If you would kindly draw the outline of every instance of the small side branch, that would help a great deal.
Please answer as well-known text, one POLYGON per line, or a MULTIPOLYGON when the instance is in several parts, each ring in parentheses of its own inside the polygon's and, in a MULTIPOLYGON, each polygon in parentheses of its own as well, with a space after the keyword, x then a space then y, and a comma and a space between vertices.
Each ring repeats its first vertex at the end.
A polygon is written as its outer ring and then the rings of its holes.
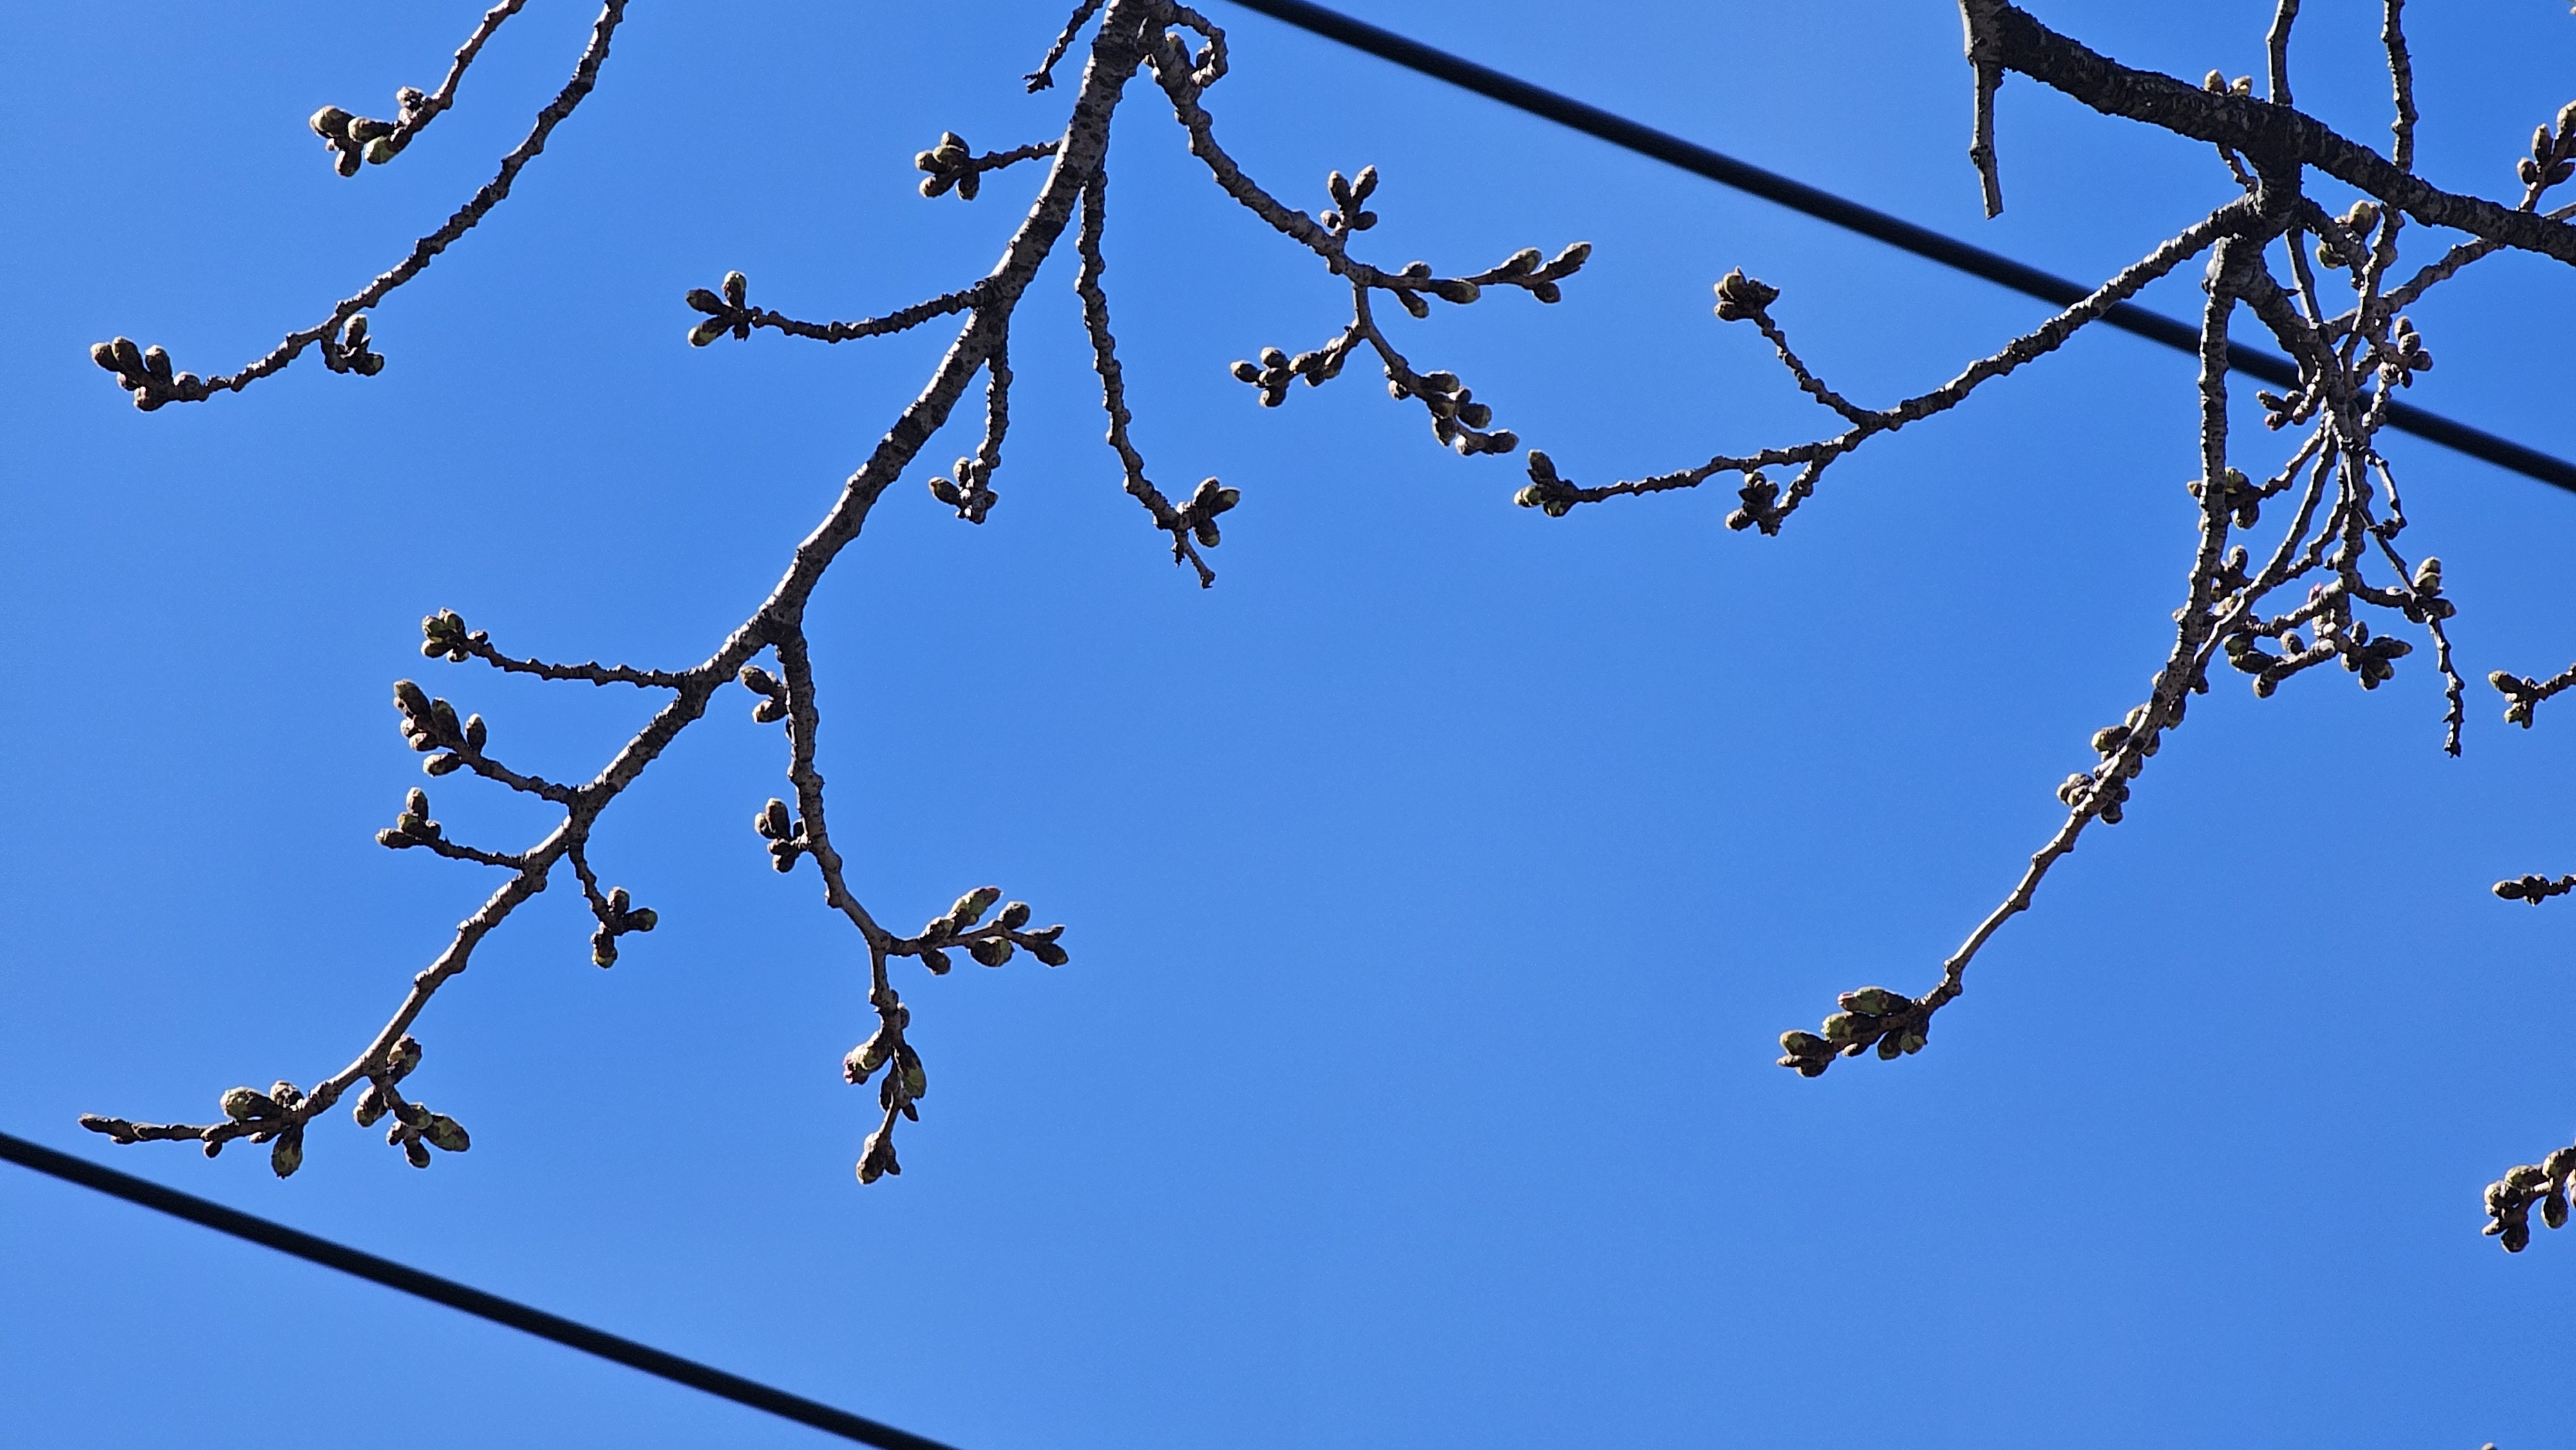
POLYGON ((2384 0, 2382 37, 2392 84, 2394 116, 2392 122, 2393 144, 2391 161, 2399 172, 2413 172, 2415 130, 2419 117, 2414 98, 2414 83, 2410 57, 2402 26, 2403 0, 2384 0))
POLYGON ((1980 178, 1985 215, 1990 219, 1999 216, 2003 208, 1994 131, 1995 98, 2005 74, 1997 29, 2002 7, 1997 0, 1960 0, 1967 56, 1974 76, 1974 112, 1970 158, 1980 178))
POLYGON ((916 168, 927 174, 919 189, 924 198, 935 198, 953 189, 962 201, 973 201, 979 193, 981 175, 1026 161, 1055 155, 1060 147, 1057 141, 1034 143, 1003 152, 976 155, 956 132, 945 132, 935 148, 919 152, 915 159, 916 168))
POLYGON ((987 284, 982 282, 900 309, 883 317, 851 322, 808 322, 747 304, 747 278, 739 271, 728 273, 717 290, 693 288, 684 297, 687 306, 705 316, 690 328, 686 338, 692 346, 706 346, 727 333, 744 340, 756 329, 771 329, 792 336, 831 343, 896 334, 979 305, 987 295, 987 284))
MULTIPOLYGON (((1731 473, 1744 476, 1743 508, 1729 520, 1730 528, 1758 527, 1769 535, 1799 506, 1824 468, 1873 437, 1945 411, 1965 401, 1980 386, 2054 351, 2083 327, 2222 238, 2247 230, 2259 216, 2259 203, 2249 196, 2220 208, 2111 279, 2086 298, 1968 368, 1940 387, 1882 410, 1861 413, 1848 431, 1830 438, 1743 455, 1719 455, 1694 468, 1599 486, 1578 487, 1533 461, 1531 486, 1522 490, 1516 501, 1559 516, 1581 503, 1694 487, 1713 477, 1731 473), (1759 471, 1792 464, 1802 469, 1785 495, 1759 471)), ((1738 271, 1717 284, 1719 319, 1765 321, 1779 291, 1738 271)), ((1824 386, 1806 374, 1799 384, 1813 395, 1824 386)), ((1763 328, 1779 347, 1776 326, 1763 328)), ((1792 376, 1804 375, 1804 363, 1795 363, 1792 376)), ((1796 359, 1783 349, 1784 366, 1796 359)))
POLYGON ((500 25, 523 8, 527 0, 503 0, 488 11, 454 55, 449 71, 435 91, 425 94, 409 86, 397 91, 397 118, 391 122, 353 115, 335 106, 322 108, 310 120, 311 127, 335 156, 335 169, 343 176, 353 176, 363 164, 387 163, 439 114, 450 108, 464 73, 500 25))
POLYGON ((1105 0, 1081 0, 1037 69, 1023 77, 1027 92, 1033 94, 1053 86, 1053 70, 1077 38, 1083 26, 1099 11, 1105 0))
MULTIPOLYGON (((496 175, 436 230, 418 240, 407 257, 356 294, 337 303, 325 322, 289 334, 270 352, 234 373, 204 377, 172 370, 167 362, 138 376, 99 358, 120 375, 120 383, 134 393, 137 406, 148 411, 170 402, 199 402, 219 392, 236 392, 288 366, 309 347, 322 342, 329 357, 334 345, 346 345, 346 331, 353 319, 420 274, 443 251, 466 234, 508 195, 521 169, 542 151, 553 129, 567 119, 593 89, 612 38, 623 17, 627 0, 606 0, 570 80, 538 114, 529 134, 503 158, 496 175)), ((335 367, 335 371, 375 372, 382 361, 373 366, 335 367)), ((353 341, 359 357, 366 357, 364 332, 353 341)), ((98 345, 118 351, 115 344, 98 345)))
MULTIPOLYGON (((2277 0, 2275 15, 2266 35, 2266 47, 2268 63, 2267 96, 2272 104, 2285 107, 2293 104, 2289 74, 2288 50, 2292 29, 2300 10, 2300 0, 2277 0)), ((2391 0, 2392 14, 2395 5, 2403 0, 2391 0)))
POLYGON ((1202 587, 1211 587, 1216 576, 1193 542, 1190 522, 1147 477, 1145 463, 1129 432, 1133 414, 1127 406, 1122 367, 1117 357, 1107 295, 1101 281, 1106 267, 1101 245, 1105 229, 1106 177, 1102 171, 1087 178, 1081 196, 1081 213, 1076 240, 1079 260, 1076 283, 1109 426, 1106 439, 1121 461, 1124 490, 1147 510, 1157 528, 1171 534, 1174 561, 1191 565, 1202 587))

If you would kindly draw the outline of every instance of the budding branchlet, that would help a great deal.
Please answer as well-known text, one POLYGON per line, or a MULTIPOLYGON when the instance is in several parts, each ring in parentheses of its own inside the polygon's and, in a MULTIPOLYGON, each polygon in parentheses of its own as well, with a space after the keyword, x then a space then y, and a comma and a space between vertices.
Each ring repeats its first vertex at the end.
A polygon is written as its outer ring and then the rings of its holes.
POLYGON ((1874 1047, 1883 1061, 1920 1051, 1927 1040, 1931 1018, 1938 1005, 1929 999, 1919 1000, 1873 985, 1839 995, 1839 1011, 1823 1020, 1820 1032, 1789 1031, 1779 1039, 1783 1054, 1777 1063, 1807 1077, 1821 1076, 1837 1057, 1855 1057, 1874 1047))
POLYGON ((961 896, 944 915, 931 919, 917 936, 899 941, 890 949, 894 955, 916 956, 934 975, 944 975, 953 966, 948 950, 962 947, 975 961, 988 967, 999 967, 1010 961, 1015 950, 1024 949, 1049 968, 1063 966, 1070 958, 1058 941, 1065 928, 1062 924, 1033 929, 1027 927, 1033 912, 1026 902, 1010 902, 988 923, 984 918, 1002 898, 1000 888, 987 886, 961 896))
POLYGON ((1575 243, 1552 260, 1527 247, 1485 272, 1463 277, 1440 277, 1428 263, 1417 260, 1392 273, 1350 260, 1347 249, 1352 236, 1377 225, 1378 214, 1364 206, 1379 185, 1378 172, 1370 165, 1352 179, 1335 170, 1326 179, 1332 204, 1318 218, 1327 235, 1325 255, 1352 283, 1355 315, 1338 336, 1316 349, 1291 356, 1275 346, 1263 349, 1257 359, 1233 362, 1230 374, 1254 389, 1263 407, 1279 407, 1298 378, 1315 387, 1339 376, 1352 352, 1364 343, 1379 355, 1392 399, 1421 401, 1439 441, 1465 456, 1511 453, 1521 440, 1509 429, 1491 430, 1493 413, 1453 372, 1417 372, 1379 328, 1369 300, 1371 291, 1387 291, 1415 318, 1428 317, 1431 297, 1459 306, 1475 303, 1489 286, 1519 287, 1546 304, 1562 299, 1561 281, 1581 269, 1591 252, 1589 243, 1575 243))

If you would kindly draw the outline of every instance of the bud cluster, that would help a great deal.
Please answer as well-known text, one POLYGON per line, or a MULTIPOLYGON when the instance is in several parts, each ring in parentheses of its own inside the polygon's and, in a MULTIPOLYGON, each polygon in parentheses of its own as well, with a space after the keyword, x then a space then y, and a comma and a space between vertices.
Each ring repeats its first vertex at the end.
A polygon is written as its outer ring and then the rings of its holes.
POLYGON ((396 92, 399 120, 391 122, 352 114, 336 106, 326 106, 310 116, 309 126, 333 155, 335 169, 342 177, 354 176, 363 164, 384 164, 406 147, 411 123, 418 117, 428 96, 416 88, 404 87, 396 92))
POLYGON ((2429 624, 2448 619, 2457 613, 2456 606, 2442 596, 2442 565, 2439 557, 2427 556, 2415 568, 2407 595, 2400 607, 2404 616, 2413 622, 2429 624))
POLYGON ((2121 723, 2097 731, 2089 743, 2101 759, 2091 771, 2072 774, 2057 788, 2056 797, 2071 810, 2089 810, 2106 825, 2119 825, 2130 793, 2129 783, 2144 769, 2144 761, 2160 749, 2160 734, 2146 734, 2135 750, 2123 752, 2146 723, 2150 708, 2143 704, 2132 709, 2121 723))
POLYGON ((1364 166, 1355 180, 1346 178, 1337 169, 1328 176, 1327 189, 1334 205, 1322 213, 1319 220, 1326 229, 1340 235, 1372 229, 1379 220, 1378 214, 1365 208, 1364 204, 1377 187, 1379 179, 1376 167, 1364 166))
POLYGON ((2519 878, 2499 881, 2491 888, 2494 895, 2505 900, 2522 900, 2536 906, 2546 899, 2576 891, 2576 875, 2563 876, 2556 879, 2534 874, 2527 874, 2519 878))
POLYGON ((1418 398, 1429 412, 1437 440, 1465 456, 1507 453, 1519 447, 1518 435, 1507 428, 1486 432, 1492 421, 1491 406, 1474 401, 1472 393, 1453 372, 1439 371, 1417 375, 1391 362, 1387 368, 1389 394, 1393 399, 1418 398))
POLYGON ((954 509, 959 518, 979 525, 999 498, 989 486, 992 467, 982 459, 961 457, 957 460, 951 476, 935 477, 928 482, 929 492, 942 503, 954 509))
POLYGON ((2540 1165, 2516 1165, 2501 1179, 2486 1186, 2485 1207, 2491 1221, 2483 1232, 2499 1238, 2506 1251, 2518 1253, 2530 1244, 2529 1212, 2535 1202, 2541 1207, 2544 1224, 2553 1229, 2565 1226, 2569 1216, 2567 1181, 2576 1171, 2576 1146, 2556 1149, 2540 1165))
POLYGON ((1323 347, 1291 357, 1278 348, 1269 346, 1261 351, 1258 364, 1240 359, 1231 365, 1230 372, 1238 381, 1256 387, 1262 407, 1275 407, 1284 402, 1290 385, 1300 377, 1314 387, 1338 375, 1360 334, 1350 330, 1323 347))
MULTIPOLYGON (((229 1089, 218 1101, 228 1122, 246 1127, 250 1142, 271 1144, 271 1170, 280 1178, 290 1177, 302 1164, 304 1115, 297 1113, 305 1097, 294 1084, 280 1079, 265 1094, 246 1086, 229 1089)), ((220 1151, 221 1139, 206 1139, 206 1153, 211 1157, 220 1151)))
POLYGON ((856 1171, 861 1183, 872 1183, 885 1174, 901 1175, 893 1143, 893 1124, 897 1114, 918 1121, 916 1101, 926 1095, 926 1073, 918 1053, 903 1036, 910 1020, 909 1010, 888 991, 879 1006, 880 1022, 878 1031, 844 1058, 844 1079, 853 1085, 864 1085, 880 1068, 891 1068, 879 1086, 879 1103, 887 1118, 867 1139, 856 1171))
POLYGON ((369 319, 362 313, 351 315, 341 326, 337 337, 326 335, 318 343, 327 369, 337 373, 355 373, 361 376, 374 376, 382 370, 385 362, 384 356, 369 349, 369 319))
POLYGON ((1781 295, 1778 288, 1747 276, 1740 267, 1732 270, 1714 286, 1717 299, 1714 309, 1715 314, 1721 321, 1766 320, 1767 307, 1781 295))
POLYGON ((1548 517, 1563 517, 1581 499, 1575 485, 1560 476, 1551 458, 1543 450, 1531 449, 1527 456, 1527 469, 1531 482, 1516 493, 1515 502, 1518 506, 1540 508, 1548 517))
POLYGON ((684 297, 687 306, 708 316, 690 328, 687 337, 689 345, 703 347, 729 331, 738 339, 747 339, 752 325, 752 312, 747 306, 747 279, 740 271, 727 272, 721 284, 721 294, 702 288, 692 288, 684 297))
POLYGON ((619 955, 614 939, 626 933, 650 933, 658 925, 658 914, 650 908, 635 908, 625 887, 616 887, 592 903, 599 922, 591 937, 592 957, 595 965, 604 969, 613 966, 619 955))
POLYGON ((2488 676, 2488 683, 2508 698, 2503 719, 2528 730, 2533 723, 2536 706, 2564 689, 2576 672, 2572 671, 2545 682, 2498 669, 2488 676))
POLYGON ((2285 427, 2308 422, 2325 398, 2321 384, 2313 383, 2293 394, 2285 395, 2266 389, 2257 389, 2255 396, 2264 411, 2264 427, 2275 432, 2285 427))
POLYGON ((1738 489, 1739 507, 1728 514, 1724 521, 1729 530, 1740 531, 1747 528, 1756 528, 1766 536, 1777 536, 1788 511, 1780 506, 1781 490, 1758 470, 1746 474, 1744 484, 1738 489))
POLYGON ((408 1162, 417 1169, 429 1166, 432 1148, 458 1154, 470 1150, 470 1137, 462 1125, 444 1114, 432 1112, 423 1105, 403 1099, 397 1085, 419 1065, 423 1052, 417 1040, 407 1035, 398 1042, 384 1068, 369 1073, 369 1082, 353 1109, 353 1118, 362 1129, 390 1116, 394 1119, 387 1132, 387 1144, 401 1147, 408 1162))
POLYGON ((922 197, 935 198, 954 188, 962 201, 973 201, 978 194, 980 168, 975 165, 972 151, 961 137, 952 131, 944 132, 935 148, 917 153, 914 165, 927 175, 919 187, 922 197))
POLYGON ((772 797, 755 817, 755 831, 770 843, 767 849, 772 858, 774 869, 782 873, 791 871, 798 857, 809 849, 802 820, 792 819, 789 809, 782 800, 772 797))
MULTIPOLYGON (((2312 586, 2307 605, 2271 625, 2230 635, 2222 645, 2232 666, 2254 676, 2253 689, 2258 698, 2268 697, 2288 677, 2329 660, 2339 660, 2367 691, 2393 678, 2396 660, 2412 653, 2412 644, 2399 636, 2374 636, 2367 623, 2351 616, 2352 585, 2347 579, 2339 578, 2312 586), (2283 654, 2275 655, 2261 647, 2260 638, 2278 628, 2283 654), (2310 645, 2293 626, 2302 619, 2312 623, 2317 639, 2310 645)), ((2418 569, 2416 598, 2400 598, 2408 617, 2428 620, 2448 616, 2453 607, 2445 600, 2423 594, 2426 587, 2439 590, 2439 562, 2428 558, 2429 571, 2418 569)))
POLYGON ((1794 1030, 1781 1035, 1782 1054, 1777 1063, 1810 1078, 1822 1075, 1837 1056, 1854 1057, 1874 1046, 1883 1061, 1920 1051, 1926 1041, 1933 1008, 1928 1003, 1874 985, 1838 996, 1839 1011, 1823 1020, 1820 1034, 1794 1030))
POLYGON ((401 735, 415 752, 430 755, 424 763, 425 772, 434 776, 445 775, 465 765, 469 756, 479 754, 487 740, 487 727, 479 713, 459 721, 455 708, 443 698, 432 699, 417 683, 406 679, 394 683, 395 703, 402 717, 401 735))
POLYGON ((407 794, 405 806, 393 826, 379 831, 375 838, 379 844, 392 849, 401 849, 430 845, 443 839, 443 827, 429 816, 430 802, 424 790, 412 787, 407 794))
POLYGON ((2396 322, 2391 341, 2377 349, 2384 368, 2399 386, 2411 387, 2415 373, 2433 370, 2434 358, 2423 346, 2411 318, 2401 316, 2396 322))
POLYGON ((2544 124, 2534 130, 2530 155, 2517 163, 2517 176, 2534 196, 2576 175, 2576 102, 2572 102, 2557 114, 2554 134, 2551 126, 2544 124))
POLYGON ((192 372, 174 372, 168 355, 162 347, 139 348, 131 339, 120 336, 111 341, 92 345, 91 356, 95 364, 117 375, 120 385, 131 394, 137 410, 152 411, 172 401, 189 402, 202 400, 211 394, 212 388, 192 372))
POLYGON ((2331 270, 2341 270, 2367 258, 2359 240, 2369 236, 2380 225, 2381 213, 2378 203, 2368 197, 2357 201, 2337 220, 2346 235, 2340 239, 2329 233, 2321 233, 2316 248, 2316 258, 2320 265, 2331 270))
POLYGON ((789 714, 789 692, 786 684, 758 665, 746 663, 739 671, 737 677, 740 683, 761 697, 753 712, 753 720, 762 723, 775 723, 786 720, 789 714))
POLYGON ((2185 488, 2191 496, 2220 513, 2232 515, 2234 526, 2239 529, 2252 529, 2259 523, 2260 505, 2266 491, 2240 470, 2231 467, 2225 471, 2214 501, 2207 497, 2203 479, 2196 478, 2186 481, 2185 488))
POLYGON ((481 631, 468 631, 464 621, 455 611, 443 609, 422 619, 422 653, 426 658, 444 658, 452 662, 463 662, 474 650, 488 643, 488 635, 481 631))
POLYGON ((1241 491, 1220 485, 1219 480, 1212 477, 1203 480, 1186 504, 1173 515, 1172 521, 1165 526, 1177 537, 1185 531, 1193 535, 1201 546, 1217 547, 1222 536, 1215 519, 1238 506, 1241 491))

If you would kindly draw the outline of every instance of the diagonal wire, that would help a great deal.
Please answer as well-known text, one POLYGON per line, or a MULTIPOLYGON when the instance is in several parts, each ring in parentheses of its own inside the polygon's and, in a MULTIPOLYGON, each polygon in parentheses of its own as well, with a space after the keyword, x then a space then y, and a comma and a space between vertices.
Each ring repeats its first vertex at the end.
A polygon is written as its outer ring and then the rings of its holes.
MULTIPOLYGON (((1861 235, 2064 308, 2083 299, 2095 289, 1893 216, 1305 0, 1233 0, 1234 4, 1861 235)), ((2387 414, 2388 426, 2574 493, 2576 464, 2394 399, 2387 414)), ((2129 303, 2120 303, 2101 316, 2105 324, 2196 355, 2198 327, 2129 303)), ((2291 360, 2242 344, 2229 344, 2230 366, 2281 387, 2297 387, 2300 373, 2291 360)))
POLYGON ((407 1293, 879 1450, 953 1450, 945 1444, 504 1298, 48 1148, 0 1132, 0 1159, 407 1293))

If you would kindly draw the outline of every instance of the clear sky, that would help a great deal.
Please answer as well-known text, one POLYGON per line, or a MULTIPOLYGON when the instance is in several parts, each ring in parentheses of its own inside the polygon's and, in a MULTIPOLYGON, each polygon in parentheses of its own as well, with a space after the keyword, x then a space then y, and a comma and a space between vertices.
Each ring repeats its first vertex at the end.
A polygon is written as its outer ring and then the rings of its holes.
MULTIPOLYGON (((1144 84, 1117 118, 1109 281, 1146 457, 1172 492, 1214 474, 1244 494, 1202 593, 1118 490, 1063 257, 1023 307, 1000 507, 969 528, 920 487, 970 436, 938 438, 814 600, 824 765, 861 892, 900 928, 989 879, 1067 925, 1071 965, 903 976, 931 1086, 894 1181, 852 1181, 873 1098, 837 1072, 867 1028, 863 955, 806 870, 775 876, 744 818, 779 787, 783 746, 733 692, 605 820, 593 858, 663 922, 603 974, 569 882, 512 920, 423 1019, 418 1093, 475 1134, 425 1174, 335 1114, 285 1184, 254 1153, 110 1147, 74 1117, 202 1118, 234 1083, 310 1082, 351 1058, 492 875, 371 844, 417 783, 453 834, 509 850, 544 818, 464 776, 423 783, 386 696, 408 674, 480 712, 528 769, 584 778, 641 718, 639 698, 421 660, 416 620, 449 606, 520 654, 692 664, 748 612, 945 344, 944 330, 831 348, 768 336, 691 350, 682 292, 743 269, 754 301, 812 318, 873 315, 980 276, 1038 180, 1005 173, 972 205, 918 198, 911 156, 948 128, 989 149, 1055 135, 1070 93, 1022 94, 1059 5, 635 4, 599 87, 488 223, 373 315, 381 376, 297 367, 240 395, 139 416, 83 353, 119 332, 222 371, 325 313, 473 189, 567 72, 593 11, 540 0, 502 32, 448 114, 394 165, 338 179, 303 118, 434 82, 479 5, 29 6, 12 21, 0 115, 10 488, 0 573, 0 1127, 973 1449, 1758 1445, 2558 1445, 2575 1234, 2510 1259, 2479 1233, 2481 1185, 2576 1127, 2576 1054, 2562 1031, 2575 907, 2496 903, 2496 877, 2576 868, 2576 717, 2512 731, 2481 687, 2463 760, 2440 754, 2441 694, 2421 650, 2375 695, 2322 671, 2259 703, 2231 676, 1982 962, 1926 1053, 1800 1081, 1772 1044, 1866 981, 1919 992, 2061 816, 2051 792, 2160 663, 2193 535, 2190 361, 2107 333, 1843 464, 1781 538, 1726 532, 1731 489, 1541 515, 1511 506, 1516 463, 1449 456, 1364 368, 1263 411, 1226 364, 1330 337, 1347 304, 1321 268, 1218 194, 1144 84)), ((1328 169, 1381 168, 1373 258, 1462 270, 1587 238, 1595 259, 1553 309, 1504 295, 1399 330, 1586 484, 1824 432, 1753 333, 1709 316, 1709 284, 1736 265, 1784 289, 1774 312, 1836 386, 1874 404, 1925 388, 2047 310, 1209 0, 1236 48, 1211 102, 1228 145, 1280 195, 1319 210, 1328 169)), ((0 1443, 33 1446, 801 1446, 815 1434, 12 1168, 0 1173, 0 1443)), ((2002 98, 2004 219, 1979 219, 1957 16, 1948 5, 1348 0, 1358 14, 2065 274, 2104 277, 2230 193, 2214 155, 2014 83, 2002 98)), ((2445 559, 2463 672, 2551 672, 2576 653, 2564 576, 2576 499, 2392 435, 2419 549, 2445 559)), ((2492 196, 2576 80, 2576 22, 2556 0, 2414 8, 2428 174, 2492 196)), ((2573 457, 2565 352, 2576 274, 2507 256, 2417 312, 2438 362, 2414 400, 2573 457)), ((2266 3, 2045 4, 2095 47, 2177 74, 2259 72, 2266 3)), ((2373 144, 2386 138, 2375 4, 2310 0, 2293 60, 2301 104, 2373 144)), ((2188 316, 2192 275, 2145 299, 2188 316)))

